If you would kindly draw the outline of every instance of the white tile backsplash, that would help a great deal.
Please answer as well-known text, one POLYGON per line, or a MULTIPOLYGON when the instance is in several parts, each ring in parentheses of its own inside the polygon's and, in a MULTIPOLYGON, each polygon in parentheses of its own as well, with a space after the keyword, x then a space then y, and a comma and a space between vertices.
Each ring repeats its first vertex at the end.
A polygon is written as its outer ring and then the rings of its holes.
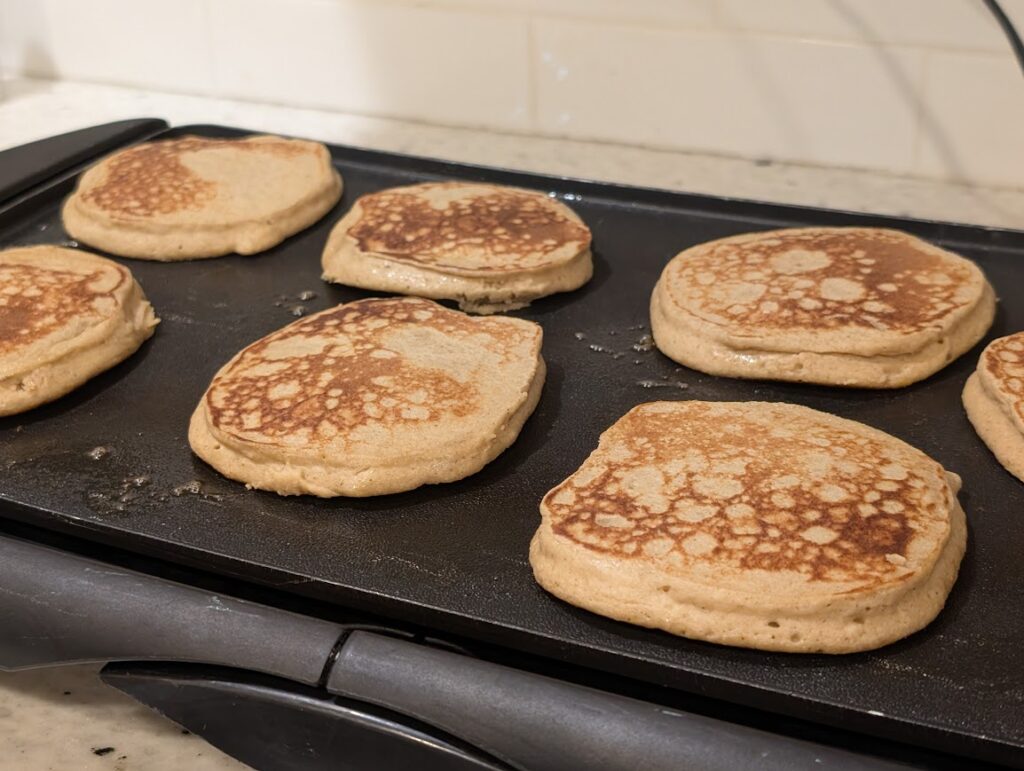
POLYGON ((924 176, 969 180, 980 179, 1007 186, 1024 187, 1024 80, 1015 60, 1011 56, 960 52, 933 52, 928 55, 923 103, 921 141, 913 171, 924 176))
POLYGON ((214 0, 211 11, 214 57, 219 89, 227 96, 376 115, 388 115, 443 123, 520 130, 529 130, 528 23, 526 19, 386 3, 348 2, 344 0, 214 0))
POLYGON ((921 51, 882 50, 860 45, 636 28, 627 30, 613 25, 549 21, 537 22, 537 120, 542 131, 571 136, 753 156, 771 157, 834 165, 879 168, 902 172, 910 171, 916 121, 913 96, 920 88, 923 59, 921 51))
POLYGON ((719 0, 717 6, 720 10, 719 22, 749 32, 856 42, 875 42, 910 45, 1006 51, 1007 43, 995 20, 979 0, 770 0, 764 3, 753 0, 719 0))
POLYGON ((18 74, 148 86, 159 89, 205 94, 211 93, 209 29, 207 14, 208 0, 177 0, 167 3, 142 0, 1 0, 3 10, 0 46, 5 70, 18 74))
MULTIPOLYGON (((948 178, 1024 188, 1024 87, 1003 35, 977 0, 474 0, 0 0, 0 72, 123 84, 332 111, 582 138, 948 178)), ((1024 25, 1024 0, 1001 0, 1019 25, 1024 25)))
POLYGON ((532 17, 615 21, 629 23, 647 23, 679 25, 695 28, 707 29, 719 26, 718 0, 404 0, 422 5, 434 5, 519 14, 527 13, 532 17))

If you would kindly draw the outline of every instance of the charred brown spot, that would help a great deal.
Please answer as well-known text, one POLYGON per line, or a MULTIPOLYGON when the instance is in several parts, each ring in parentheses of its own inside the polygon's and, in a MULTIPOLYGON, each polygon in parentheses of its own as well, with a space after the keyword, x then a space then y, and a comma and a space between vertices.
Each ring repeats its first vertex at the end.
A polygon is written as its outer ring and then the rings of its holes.
POLYGON ((942 519, 947 501, 925 492, 939 470, 922 465, 874 438, 818 424, 804 415, 776 414, 766 405, 757 405, 765 412, 756 419, 731 415, 714 405, 686 401, 661 414, 643 409, 628 415, 611 428, 594 456, 575 474, 549 493, 544 502, 554 532, 587 548, 623 558, 668 555, 680 564, 709 560, 735 569, 794 571, 816 581, 855 581, 862 584, 900 579, 913 538, 942 519))
POLYGON ((86 274, 25 264, 0 264, 0 351, 9 351, 26 346, 53 333, 73 320, 91 317, 100 318, 103 314, 97 308, 105 300, 115 303, 115 294, 128 278, 126 272, 121 269, 119 280, 107 289, 97 290, 94 285, 101 276, 101 271, 86 274))
MULTIPOLYGON (((590 241, 589 230, 539 194, 509 189, 454 198, 441 208, 412 190, 383 191, 360 198, 361 218, 348 232, 362 250, 433 266, 457 268, 477 267, 495 271, 513 271, 543 263, 546 256, 570 243, 578 243, 583 249, 590 241)), ((448 182, 419 186, 422 192, 442 191, 459 187, 448 182)))
POLYGON ((392 300, 372 299, 346 304, 299 321, 247 347, 227 371, 216 377, 205 399, 212 423, 222 430, 257 441, 298 439, 307 444, 342 439, 361 426, 415 423, 463 417, 477 410, 480 397, 473 382, 461 381, 443 369, 412 363, 397 351, 389 349, 384 338, 398 330, 431 330, 458 337, 492 333, 506 336, 512 333, 499 320, 473 319, 424 300, 405 298, 392 300))
POLYGON ((309 151, 303 144, 295 142, 211 139, 198 137, 184 137, 177 139, 141 144, 113 155, 104 161, 106 176, 102 183, 81 193, 83 200, 110 214, 142 217, 199 209, 217 197, 216 183, 200 178, 182 162, 182 155, 206 150, 228 148, 233 150, 291 156, 309 151))
POLYGON ((981 364, 987 372, 992 382, 1020 418, 1024 421, 1024 332, 1019 332, 993 341, 984 351, 981 364))
POLYGON ((884 230, 836 230, 763 234, 763 238, 710 243, 703 251, 676 260, 669 268, 671 297, 684 307, 696 309, 702 316, 721 325, 771 331, 797 327, 821 329, 856 328, 910 332, 940 327, 943 319, 978 300, 977 288, 969 286, 978 274, 970 264, 928 251, 905 234, 884 230))

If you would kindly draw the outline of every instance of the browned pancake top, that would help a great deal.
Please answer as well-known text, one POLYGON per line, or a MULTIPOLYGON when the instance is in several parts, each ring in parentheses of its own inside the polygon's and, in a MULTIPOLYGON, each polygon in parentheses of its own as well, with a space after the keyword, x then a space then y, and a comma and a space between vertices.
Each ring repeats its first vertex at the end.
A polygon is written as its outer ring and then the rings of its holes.
POLYGON ((981 272, 969 262, 954 255, 937 253, 915 238, 893 230, 853 228, 815 229, 780 231, 707 243, 682 254, 667 267, 668 290, 674 302, 704 319, 737 331, 779 332, 794 329, 823 329, 858 328, 910 333, 940 326, 942 320, 962 307, 974 305, 981 293, 981 272))
POLYGON ((82 200, 110 214, 143 217, 200 209, 217 196, 217 183, 202 178, 183 163, 182 155, 205 150, 228 148, 235 150, 290 156, 310 151, 301 143, 284 140, 216 139, 189 136, 176 139, 141 144, 114 154, 101 163, 107 172, 101 184, 82 191, 82 200))
POLYGON ((555 532, 590 549, 625 559, 663 559, 680 568, 703 564, 710 569, 794 571, 816 582, 854 582, 859 586, 900 580, 910 573, 910 544, 916 535, 941 535, 951 506, 941 468, 911 447, 844 421, 793 404, 689 402, 654 402, 635 408, 605 433, 597 450, 578 472, 550 492, 543 501, 555 532))
POLYGON ((564 206, 541 194, 510 188, 468 186, 461 183, 429 183, 422 185, 381 191, 360 198, 361 217, 348 232, 362 250, 436 268, 481 270, 504 272, 538 268, 548 263, 553 252, 569 245, 577 245, 571 257, 589 245, 590 231, 565 210, 564 206), (470 194, 449 198, 446 194, 464 189, 470 194))
POLYGON ((357 434, 360 428, 384 428, 463 417, 477 410, 482 397, 471 378, 474 372, 454 374, 458 367, 442 367, 437 357, 459 357, 462 344, 482 344, 494 348, 500 356, 527 335, 538 334, 524 326, 511 326, 506 319, 474 319, 420 298, 367 299, 339 306, 296 322, 248 346, 214 380, 206 396, 210 419, 215 428, 252 441, 303 445, 328 442, 357 434))
POLYGON ((983 352, 981 364, 985 369, 990 379, 1022 422, 1024 419, 1024 332, 1019 332, 1014 334, 994 340, 983 352))
POLYGON ((35 342, 74 322, 81 323, 99 320, 110 315, 117 307, 116 291, 129 280, 128 272, 112 264, 109 268, 98 267, 94 272, 83 273, 20 262, 8 264, 0 254, 0 353, 7 353, 35 342))

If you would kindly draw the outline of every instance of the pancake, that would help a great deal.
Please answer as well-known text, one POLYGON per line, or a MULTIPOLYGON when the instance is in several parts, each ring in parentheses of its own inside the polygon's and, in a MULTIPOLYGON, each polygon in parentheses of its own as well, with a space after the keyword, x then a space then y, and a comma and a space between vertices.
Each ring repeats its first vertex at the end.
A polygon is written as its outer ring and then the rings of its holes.
POLYGON ((109 260, 83 251, 50 246, 36 246, 0 251, 0 416, 20 413, 64 395, 133 354, 152 334, 159 320, 129 270, 109 260))
POLYGON ((965 517, 956 497, 961 481, 927 456, 894 437, 861 424, 796 405, 778 403, 651 402, 635 407, 602 435, 598 447, 574 474, 550 491, 541 502, 542 522, 532 542, 529 557, 539 584, 562 600, 612 618, 710 642, 775 651, 842 653, 871 649, 893 642, 927 625, 939 613, 957 576, 966 541, 965 517))
POLYGON ((982 353, 976 371, 968 378, 963 393, 963 402, 969 419, 979 435, 1003 466, 1015 476, 1024 482, 1024 331, 993 340, 982 353))
POLYGON ((707 373, 732 377, 781 380, 867 388, 898 388, 928 377, 971 348, 986 332, 994 317, 995 295, 980 269, 970 261, 900 231, 868 228, 805 228, 746 234, 699 245, 678 254, 664 269, 651 298, 651 327, 657 347, 674 361, 707 373))
POLYGON ((232 253, 251 254, 267 250, 320 219, 340 198, 343 184, 326 147, 320 143, 260 135, 243 139, 213 139, 189 136, 137 145, 108 156, 83 174, 63 209, 64 228, 75 239, 113 254, 141 259, 169 261, 214 257, 232 253))
POLYGON ((424 484, 454 481, 477 472, 512 444, 539 400, 546 370, 540 354, 542 331, 537 323, 502 317, 477 319, 419 297, 359 300, 301 319, 245 348, 217 373, 192 417, 189 438, 194 451, 225 476, 281 495, 372 496, 409 490, 424 484))
POLYGON ((546 195, 532 191, 478 183, 442 182, 389 189, 361 197, 333 229, 322 257, 325 280, 368 289, 457 301, 461 309, 483 314, 523 307, 541 296, 577 289, 592 277, 591 236, 589 229, 571 209, 546 195))

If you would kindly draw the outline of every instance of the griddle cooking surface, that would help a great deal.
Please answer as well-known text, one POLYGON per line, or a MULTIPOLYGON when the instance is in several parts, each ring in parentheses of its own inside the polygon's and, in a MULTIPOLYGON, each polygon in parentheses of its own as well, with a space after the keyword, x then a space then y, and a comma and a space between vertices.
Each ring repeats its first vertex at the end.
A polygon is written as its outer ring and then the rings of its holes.
MULTIPOLYGON (((988 340, 1024 328, 1024 234, 749 203, 560 180, 334 147, 335 160, 345 179, 345 198, 322 222, 263 255, 171 264, 126 260, 163 320, 155 336, 138 354, 58 402, 0 422, 0 498, 5 516, 434 628, 682 689, 942 748, 1008 759, 1024 744, 1024 487, 1000 467, 967 424, 959 392, 982 346, 923 383, 889 393, 721 379, 681 368, 647 345, 649 293, 667 259, 691 244, 746 231, 801 224, 895 224, 978 260, 1003 300, 988 340), (837 657, 771 654, 700 643, 622 624, 571 607, 544 593, 533 581, 526 554, 542 494, 573 471, 595 445, 600 432, 635 404, 653 399, 792 401, 873 425, 913 444, 963 476, 970 537, 961 575, 941 616, 922 633, 876 652, 837 657), (311 312, 371 294, 322 283, 318 258, 330 228, 359 195, 379 188, 447 177, 517 184, 554 192, 576 209, 594 231, 595 277, 582 291, 547 298, 514 315, 541 323, 549 375, 541 402, 516 443, 482 472, 462 482, 369 500, 328 500, 246 491, 192 457, 186 439, 188 417, 214 372, 241 347, 293 320, 292 308, 300 305, 311 312)), ((0 247, 63 240, 58 208, 70 181, 0 218, 0 247)), ((242 132, 204 126, 198 133, 225 137, 242 132)))

